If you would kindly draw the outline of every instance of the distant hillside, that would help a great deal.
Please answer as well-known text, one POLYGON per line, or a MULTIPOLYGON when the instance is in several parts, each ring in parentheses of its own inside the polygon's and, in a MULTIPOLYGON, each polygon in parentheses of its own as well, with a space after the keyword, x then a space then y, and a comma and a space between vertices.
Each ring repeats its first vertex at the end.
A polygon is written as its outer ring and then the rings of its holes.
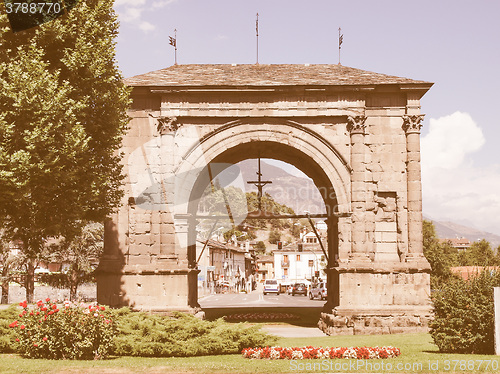
POLYGON ((500 236, 494 234, 458 224, 451 222, 445 222, 433 220, 425 217, 423 218, 433 222, 435 227, 437 236, 440 238, 457 238, 464 237, 472 241, 476 241, 484 239, 491 243, 492 248, 497 248, 500 244, 500 236))
MULTIPOLYGON (((265 186, 263 191, 270 194, 278 203, 289 206, 297 213, 302 213, 306 211, 313 213, 324 213, 325 209, 323 201, 316 187, 311 179, 291 175, 281 168, 268 164, 262 160, 261 165, 264 180, 272 180, 273 183, 265 186)), ((464 237, 472 241, 484 239, 490 242, 493 248, 500 246, 500 236, 473 228, 451 222, 442 222, 423 217, 428 220, 433 221, 439 238, 449 238, 464 237)), ((238 163, 244 180, 256 180, 257 164, 257 160, 246 160, 238 163)), ((247 191, 256 191, 256 187, 252 185, 247 185, 247 191)))
MULTIPOLYGON (((261 167, 263 176, 263 180, 270 180, 274 183, 264 186, 263 191, 268 193, 278 202, 292 208, 295 213, 303 213, 308 210, 311 213, 325 213, 325 209, 323 201, 315 185, 311 179, 292 175, 280 168, 261 161, 261 167)), ((244 181, 257 180, 257 160, 245 160, 238 164, 240 168, 244 181)), ((256 191, 257 189, 254 185, 248 184, 246 187, 248 191, 256 191)))

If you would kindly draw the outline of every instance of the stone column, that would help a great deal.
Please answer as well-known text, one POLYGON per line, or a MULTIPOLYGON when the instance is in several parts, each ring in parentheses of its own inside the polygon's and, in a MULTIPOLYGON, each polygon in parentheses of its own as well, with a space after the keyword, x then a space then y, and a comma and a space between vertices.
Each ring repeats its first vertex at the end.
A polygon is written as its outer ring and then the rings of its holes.
POLYGON ((403 128, 406 134, 407 160, 406 164, 407 176, 407 198, 408 220, 408 252, 406 260, 408 262, 423 259, 423 246, 422 203, 421 173, 420 156, 420 131, 424 115, 403 115, 403 128))
POLYGON ((351 190, 352 222, 351 229, 351 250, 350 259, 368 259, 366 240, 366 226, 365 222, 366 214, 366 194, 367 194, 365 182, 366 165, 365 164, 366 150, 364 137, 366 125, 365 126, 366 116, 347 116, 348 124, 347 128, 350 133, 351 145, 351 190))

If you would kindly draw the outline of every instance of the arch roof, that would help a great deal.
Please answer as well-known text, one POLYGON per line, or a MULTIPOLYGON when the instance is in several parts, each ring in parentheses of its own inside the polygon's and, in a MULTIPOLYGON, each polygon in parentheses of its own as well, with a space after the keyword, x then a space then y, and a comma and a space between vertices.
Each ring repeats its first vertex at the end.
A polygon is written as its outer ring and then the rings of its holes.
POLYGON ((185 65, 174 65, 166 68, 127 78, 123 81, 128 85, 134 87, 240 87, 315 86, 353 86, 392 85, 409 85, 428 89, 434 83, 377 73, 340 65, 326 64, 197 64, 189 64, 185 65))

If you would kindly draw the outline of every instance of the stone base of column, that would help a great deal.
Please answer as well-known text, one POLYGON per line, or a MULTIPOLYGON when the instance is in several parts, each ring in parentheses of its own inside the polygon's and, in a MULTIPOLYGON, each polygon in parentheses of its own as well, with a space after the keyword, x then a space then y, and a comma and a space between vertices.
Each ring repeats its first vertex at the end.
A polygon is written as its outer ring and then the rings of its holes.
POLYGON ((361 306, 353 308, 347 308, 337 307, 333 309, 331 313, 322 313, 318 326, 326 335, 347 335, 372 334, 420 333, 429 331, 429 323, 432 319, 431 307, 393 305, 388 307, 370 308, 361 306))
POLYGON ((158 270, 148 269, 140 269, 136 266, 132 269, 124 267, 123 269, 114 271, 102 270, 97 272, 97 298, 99 303, 113 307, 129 306, 134 310, 157 312, 181 311, 192 313, 199 311, 196 294, 192 291, 197 288, 197 284, 191 284, 199 271, 195 269, 158 270))
POLYGON ((431 269, 430 265, 428 261, 423 254, 424 253, 407 253, 405 257, 405 262, 408 264, 413 268, 415 268, 423 270, 429 270, 431 269))
POLYGON ((350 253, 348 259, 349 262, 371 262, 371 260, 367 253, 350 253))

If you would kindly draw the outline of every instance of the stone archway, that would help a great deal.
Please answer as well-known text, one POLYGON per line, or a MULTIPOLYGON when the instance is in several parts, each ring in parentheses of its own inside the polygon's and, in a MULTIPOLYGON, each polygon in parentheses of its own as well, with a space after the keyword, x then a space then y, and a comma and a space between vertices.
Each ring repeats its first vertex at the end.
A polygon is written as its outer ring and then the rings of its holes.
POLYGON ((369 72, 337 65, 180 65, 130 78, 125 82, 133 87, 130 130, 123 142, 126 181, 123 205, 106 225, 105 248, 98 270, 98 301, 112 305, 127 305, 146 310, 191 310, 198 302, 190 284, 198 273, 193 264, 191 209, 199 193, 200 180, 207 179, 206 167, 209 163, 234 162, 260 152, 297 166, 323 188, 326 205, 336 207, 328 237, 333 260, 328 275, 334 296, 329 301, 320 325, 327 333, 394 332, 425 330, 430 310, 429 265, 422 253, 422 226, 419 135, 423 117, 420 113, 420 99, 430 87, 431 83, 369 72))
MULTIPOLYGON (((207 165, 212 163, 223 165, 234 164, 245 159, 259 157, 276 159, 292 164, 311 178, 319 189, 324 200, 327 211, 328 258, 330 262, 327 266, 333 269, 339 256, 339 218, 344 221, 349 209, 349 192, 345 188, 350 172, 349 167, 335 148, 319 135, 294 123, 270 124, 256 122, 246 123, 230 124, 207 136, 195 148, 191 149, 176 173, 187 176, 189 170, 198 170, 191 178, 184 179, 178 189, 186 192, 191 191, 188 200, 190 204, 175 212, 179 215, 195 216, 200 197, 209 183, 207 165)), ((330 273, 328 277, 329 297, 327 303, 330 307, 338 306, 339 302, 338 283, 330 273)), ((195 253, 196 231, 196 219, 190 222, 188 217, 188 241, 191 245, 187 252, 195 253)), ((197 285, 194 275, 189 283, 189 304, 197 307, 197 285)), ((187 224, 184 220, 177 220, 181 227, 187 224)), ((215 173, 222 171, 216 169, 210 177, 215 178, 215 173)), ((194 260, 194 253, 187 257, 194 260)), ((349 235, 344 231, 343 236, 349 235)))

